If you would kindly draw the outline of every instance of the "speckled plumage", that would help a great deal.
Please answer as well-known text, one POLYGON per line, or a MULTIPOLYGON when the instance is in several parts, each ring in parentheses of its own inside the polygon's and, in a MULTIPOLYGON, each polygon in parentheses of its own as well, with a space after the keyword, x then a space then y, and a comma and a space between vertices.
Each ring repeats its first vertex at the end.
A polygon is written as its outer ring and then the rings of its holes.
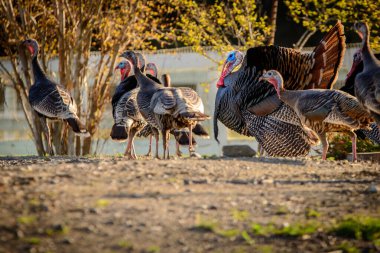
POLYGON ((337 79, 337 73, 342 63, 345 47, 343 27, 338 21, 336 26, 329 31, 312 53, 301 53, 297 50, 275 46, 264 46, 248 49, 247 53, 239 70, 226 75, 223 86, 219 87, 215 102, 214 125, 214 133, 217 140, 218 133, 217 120, 221 121, 227 127, 241 134, 255 137, 268 154, 278 156, 299 156, 306 155, 315 139, 311 140, 310 135, 301 125, 299 119, 293 110, 279 101, 275 101, 273 97, 276 93, 274 88, 269 86, 258 80, 265 69, 276 69, 284 75, 285 85, 288 89, 327 88, 331 88, 337 79))

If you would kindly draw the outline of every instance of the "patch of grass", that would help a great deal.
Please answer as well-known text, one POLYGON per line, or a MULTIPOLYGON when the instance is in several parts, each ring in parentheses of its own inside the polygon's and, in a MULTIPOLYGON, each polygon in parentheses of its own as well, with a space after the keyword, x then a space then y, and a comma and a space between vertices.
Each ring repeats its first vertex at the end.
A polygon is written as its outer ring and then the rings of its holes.
POLYGON ((110 204, 109 200, 103 199, 99 199, 98 201, 97 199, 96 206, 99 207, 106 207, 110 204))
POLYGON ((28 202, 29 205, 32 206, 39 206, 40 205, 40 201, 38 199, 32 198, 34 199, 30 199, 28 202))
POLYGON ((314 223, 307 223, 303 224, 301 223, 297 223, 295 224, 291 224, 287 226, 285 226, 273 232, 275 233, 273 234, 285 236, 297 237, 305 235, 307 235, 315 233, 318 229, 318 224, 314 223))
POLYGON ((247 210, 242 210, 234 209, 230 212, 232 212, 232 216, 235 221, 244 221, 248 218, 250 214, 247 210))
POLYGON ((297 237, 309 234, 313 234, 317 231, 319 227, 319 223, 298 223, 292 224, 279 228, 272 224, 264 225, 253 223, 251 226, 251 230, 254 235, 266 236, 275 235, 286 236, 297 237))
POLYGON ((265 236, 267 236, 273 233, 276 229, 276 227, 272 224, 270 223, 264 226, 261 225, 256 223, 252 223, 251 226, 251 230, 254 235, 265 236))
POLYGON ((133 244, 131 242, 124 240, 120 240, 117 245, 121 248, 126 249, 132 250, 133 248, 133 244))
POLYGON ((307 209, 305 214, 306 218, 317 218, 321 216, 321 214, 317 211, 313 209, 307 209))
POLYGON ((287 207, 283 206, 278 206, 276 210, 275 211, 275 215, 284 215, 289 213, 289 209, 287 207))
POLYGON ((272 253, 273 251, 273 247, 270 245, 259 245, 261 246, 257 246, 257 252, 262 253, 272 253))
POLYGON ((35 223, 37 219, 36 218, 35 216, 31 216, 25 215, 27 216, 20 216, 17 218, 17 222, 21 224, 29 225, 35 223))
POLYGON ((41 241, 40 238, 36 237, 26 237, 22 239, 24 240, 22 241, 26 241, 24 242, 31 244, 36 245, 40 244, 41 241))
POLYGON ((224 230, 220 229, 216 229, 215 233, 221 236, 228 238, 232 238, 238 236, 240 234, 240 230, 238 229, 230 229, 224 230))
POLYGON ((160 252, 160 248, 161 247, 157 246, 153 245, 155 246, 151 246, 147 248, 147 252, 150 253, 159 253, 160 252))
POLYGON ((70 232, 70 228, 67 226, 57 225, 59 226, 55 226, 51 228, 49 228, 45 230, 46 234, 50 236, 61 235, 66 235, 70 232))
POLYGON ((329 231, 336 235, 342 237, 350 238, 354 238, 360 240, 374 241, 375 240, 380 239, 380 218, 376 218, 365 216, 351 216, 344 219, 339 222, 329 231))
POLYGON ((246 242, 250 245, 253 245, 254 244, 254 240, 252 238, 248 233, 248 232, 244 230, 244 231, 241 232, 241 235, 242 237, 245 241, 246 242))
POLYGON ((338 250, 342 250, 343 252, 344 253, 359 253, 360 251, 359 249, 352 245, 348 242, 344 242, 340 244, 337 248, 338 250))
POLYGON ((217 227, 217 223, 215 220, 207 219, 203 218, 201 215, 197 215, 196 218, 196 224, 194 228, 197 230, 207 232, 215 232, 217 227))

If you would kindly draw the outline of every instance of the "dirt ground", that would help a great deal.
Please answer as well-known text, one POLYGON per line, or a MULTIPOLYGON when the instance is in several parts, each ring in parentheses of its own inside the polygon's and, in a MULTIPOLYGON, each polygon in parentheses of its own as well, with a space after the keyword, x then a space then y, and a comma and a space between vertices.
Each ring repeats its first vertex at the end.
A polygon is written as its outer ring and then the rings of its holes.
POLYGON ((340 237, 331 229, 343 219, 356 216, 380 218, 380 165, 368 162, 352 163, 345 161, 336 162, 307 159, 245 158, 232 159, 228 158, 157 160, 145 160, 129 161, 119 157, 83 158, 56 157, 50 158, 27 157, 2 157, 0 161, 0 252, 197 252, 356 252, 380 252, 380 243, 363 238, 340 237), (285 229, 312 223, 318 226, 317 230, 292 233, 285 229), (283 234, 274 232, 273 227, 283 234))

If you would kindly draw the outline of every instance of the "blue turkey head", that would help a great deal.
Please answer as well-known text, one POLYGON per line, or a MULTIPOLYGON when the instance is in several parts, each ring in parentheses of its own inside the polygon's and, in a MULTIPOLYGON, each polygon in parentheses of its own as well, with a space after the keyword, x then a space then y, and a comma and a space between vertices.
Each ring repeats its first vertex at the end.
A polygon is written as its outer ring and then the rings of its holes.
POLYGON ((236 50, 229 52, 223 66, 221 75, 217 83, 217 86, 218 88, 225 87, 224 82, 225 77, 229 75, 242 61, 243 59, 243 55, 240 51, 236 50))

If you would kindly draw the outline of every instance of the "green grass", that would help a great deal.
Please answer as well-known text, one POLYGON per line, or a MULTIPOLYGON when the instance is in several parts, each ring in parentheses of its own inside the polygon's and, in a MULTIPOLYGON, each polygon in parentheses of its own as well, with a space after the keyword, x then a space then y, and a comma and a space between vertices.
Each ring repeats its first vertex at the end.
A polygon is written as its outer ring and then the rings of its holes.
POLYGON ((355 239, 361 240, 374 241, 380 239, 380 218, 376 218, 365 216, 350 216, 352 217, 347 217, 337 223, 330 231, 334 234, 340 237, 350 238, 355 239))
POLYGON ((96 206, 99 207, 106 207, 110 204, 109 200, 103 199, 99 199, 98 201, 97 199, 96 206))
POLYGON ((197 230, 207 232, 215 232, 215 231, 217 227, 217 221, 216 221, 212 219, 206 219, 201 216, 202 215, 197 215, 196 218, 196 225, 193 227, 197 230))
POLYGON ((358 253, 361 251, 355 247, 348 242, 344 242, 340 244, 337 248, 338 250, 342 250, 343 252, 344 253, 358 253))
POLYGON ((121 240, 116 244, 121 248, 131 250, 133 249, 133 244, 130 242, 125 240, 121 240))
POLYGON ((233 209, 231 212, 232 214, 233 219, 236 221, 244 221, 249 218, 250 213, 248 211, 244 210, 233 209))
POLYGON ((305 214, 306 218, 317 218, 321 216, 321 214, 317 211, 313 209, 307 209, 305 214))
POLYGON ((26 241, 24 242, 31 244, 36 245, 40 244, 41 241, 40 238, 36 237, 26 237, 22 239, 24 240, 22 241, 26 241))
POLYGON ((149 253, 159 253, 160 251, 160 247, 158 246, 153 245, 153 246, 148 247, 146 251, 149 253))
POLYGON ((255 223, 251 224, 251 230, 254 235, 265 236, 270 236, 274 235, 283 236, 297 237, 301 236, 315 233, 318 229, 320 227, 318 223, 315 223, 308 222, 304 223, 300 223, 290 224, 288 226, 278 227, 272 224, 262 225, 255 223))
POLYGON ((35 223, 37 219, 35 216, 31 216, 30 214, 30 216, 26 215, 27 216, 20 216, 17 218, 17 222, 21 224, 29 225, 35 223))
POLYGON ((278 215, 284 215, 289 213, 290 212, 288 208, 284 206, 278 206, 276 210, 275 209, 275 214, 278 215))
POLYGON ((241 235, 242 237, 245 241, 247 243, 250 245, 253 245, 254 244, 254 240, 252 238, 248 233, 248 232, 244 230, 244 231, 241 232, 241 235))

